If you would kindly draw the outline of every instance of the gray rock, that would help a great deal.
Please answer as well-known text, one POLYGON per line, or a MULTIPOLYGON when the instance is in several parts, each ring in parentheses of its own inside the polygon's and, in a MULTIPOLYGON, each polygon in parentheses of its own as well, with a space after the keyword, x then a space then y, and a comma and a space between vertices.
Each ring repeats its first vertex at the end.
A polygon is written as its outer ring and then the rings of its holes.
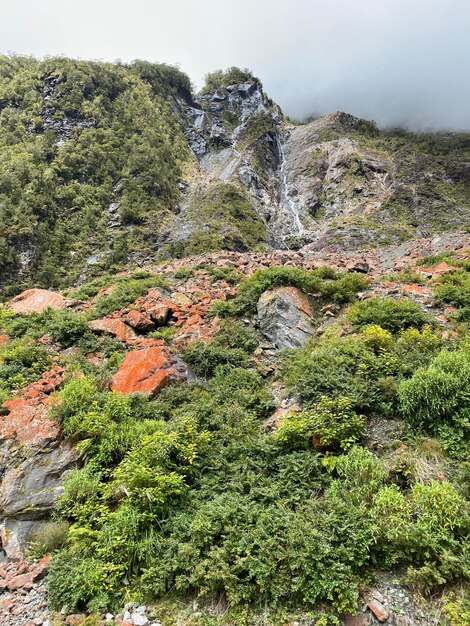
POLYGON ((134 626, 147 626, 149 623, 149 619, 144 615, 136 611, 134 612, 133 612, 131 616, 132 622, 134 626))
POLYGON ((0 487, 0 510, 3 517, 21 520, 34 520, 46 517, 51 512, 57 498, 62 492, 62 474, 76 465, 79 455, 76 450, 67 444, 63 444, 49 450, 30 454, 16 466, 7 468, 0 487))
POLYGON ((263 293, 257 305, 257 315, 259 327, 263 335, 271 341, 277 349, 302 347, 313 334, 314 330, 312 323, 314 312, 309 300, 301 291, 293 287, 280 287, 263 293))

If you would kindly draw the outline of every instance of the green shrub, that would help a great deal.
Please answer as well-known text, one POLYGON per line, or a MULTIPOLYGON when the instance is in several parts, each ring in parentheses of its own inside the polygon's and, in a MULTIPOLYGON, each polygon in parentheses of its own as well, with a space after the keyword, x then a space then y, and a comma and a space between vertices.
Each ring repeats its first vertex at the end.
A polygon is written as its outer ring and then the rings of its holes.
POLYGON ((418 369, 411 379, 402 382, 399 388, 400 408, 401 412, 410 425, 423 428, 429 432, 437 433, 441 431, 442 426, 450 426, 460 438, 467 438, 470 422, 470 399, 469 395, 470 379, 470 352, 465 348, 454 352, 443 351, 433 359, 428 367, 418 369))
POLYGON ((114 311, 125 307, 132 303, 140 297, 146 294, 152 288, 166 288, 168 285, 164 278, 160 276, 143 273, 140 275, 135 275, 117 282, 112 292, 99 298, 96 302, 93 310, 93 314, 98 317, 104 316, 114 311))
POLYGON ((214 303, 211 314, 226 317, 255 311, 257 303, 262 293, 275 287, 288 285, 296 287, 310 294, 319 294, 325 299, 340 303, 348 302, 354 299, 356 293, 366 287, 368 280, 364 277, 355 273, 349 273, 339 274, 330 268, 320 268, 309 271, 296 268, 278 267, 274 267, 263 270, 259 270, 252 276, 242 281, 237 297, 230 301, 214 303))
POLYGON ((306 447, 311 444, 312 437, 317 439, 319 446, 326 448, 338 448, 346 450, 363 437, 365 432, 365 421, 363 417, 356 414, 353 408, 353 402, 348 398, 340 397, 334 400, 323 398, 308 411, 294 412, 287 415, 282 421, 276 432, 276 438, 284 445, 291 447, 306 447))
POLYGON ((173 275, 175 279, 183 279, 183 280, 191 277, 194 275, 194 271, 190 268, 187 268, 183 267, 176 270, 173 275))
POLYGON ((0 381, 3 385, 5 389, 18 389, 39 378, 52 364, 52 359, 44 348, 36 346, 31 342, 25 339, 23 340, 13 340, 7 343, 0 352, 0 381))
POLYGON ((213 265, 203 265, 204 269, 212 276, 213 282, 220 281, 224 281, 230 284, 237 284, 241 280, 241 276, 235 269, 228 267, 221 267, 213 265))
POLYGON ((213 343, 195 342, 183 351, 183 358, 193 369, 197 375, 206 377, 213 375, 217 367, 223 365, 230 365, 236 367, 248 367, 250 363, 247 353, 239 348, 227 348, 213 343))
POLYGON ((409 493, 402 494, 395 486, 382 488, 373 499, 380 522, 380 537, 384 544, 392 547, 391 561, 413 563, 407 572, 410 583, 423 592, 427 592, 447 582, 463 577, 468 577, 470 570, 470 555, 465 539, 470 529, 470 517, 468 511, 468 502, 447 482, 433 481, 428 484, 416 484, 409 493))
POLYGON ((114 607, 119 596, 116 592, 123 571, 111 563, 106 563, 90 554, 80 555, 64 550, 55 556, 50 566, 48 578, 49 596, 51 605, 56 611, 65 606, 68 613, 82 611, 88 611, 92 612, 114 607))
POLYGON ((439 279, 439 282, 434 289, 434 295, 437 300, 446 304, 451 305, 457 308, 457 319, 466 322, 470 321, 470 271, 461 271, 450 274, 446 274, 439 279))
POLYGON ((340 338, 326 338, 308 345, 301 350, 287 354, 284 358, 282 366, 283 376, 290 390, 301 398, 309 406, 321 400, 324 395, 333 398, 344 396, 351 398, 356 409, 360 411, 379 408, 387 413, 396 402, 396 388, 393 377, 399 372, 400 364, 391 352, 376 354, 368 344, 369 339, 362 340, 356 337, 342 337, 340 338))
POLYGON ((421 328, 427 324, 432 324, 432 318, 423 312, 419 305, 407 299, 396 300, 389 298, 372 298, 367 300, 354 303, 351 307, 349 314, 349 318, 354 328, 362 328, 368 325, 375 324, 393 333, 396 333, 410 327, 421 328))
POLYGON ((259 341, 256 332, 249 326, 238 320, 225 319, 221 321, 221 327, 215 338, 215 342, 219 345, 235 349, 240 349, 250 355, 258 345, 259 341))

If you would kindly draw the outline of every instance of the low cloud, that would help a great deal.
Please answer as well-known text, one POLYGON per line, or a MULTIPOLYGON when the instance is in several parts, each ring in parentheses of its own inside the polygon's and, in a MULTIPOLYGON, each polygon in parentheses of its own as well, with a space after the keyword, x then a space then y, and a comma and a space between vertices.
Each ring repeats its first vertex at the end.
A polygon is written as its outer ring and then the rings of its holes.
POLYGON ((251 68, 262 80, 266 90, 291 117, 300 118, 341 110, 376 121, 382 126, 404 126, 420 130, 435 129, 470 130, 470 3, 466 0, 304 0, 169 0, 84 0, 80 3, 64 0, 0 0, 2 11, 0 34, 2 50, 39 56, 61 54, 83 58, 131 60, 137 58, 180 64, 197 85, 201 85, 204 74, 213 69, 235 65, 251 68))

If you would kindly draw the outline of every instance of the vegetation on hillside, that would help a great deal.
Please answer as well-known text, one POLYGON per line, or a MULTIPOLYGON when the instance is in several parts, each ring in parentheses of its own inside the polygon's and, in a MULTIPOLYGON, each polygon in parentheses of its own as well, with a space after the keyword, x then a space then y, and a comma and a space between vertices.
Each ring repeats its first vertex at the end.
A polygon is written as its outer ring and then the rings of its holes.
MULTIPOLYGON (((169 385, 154 401, 138 393, 125 396, 107 391, 109 377, 123 356, 115 340, 89 336, 82 314, 64 311, 18 318, 2 308, 2 330, 16 337, 4 346, 0 374, 4 390, 15 388, 49 365, 46 352, 34 348, 34 339, 47 332, 64 345, 76 345, 84 355, 93 341, 107 356, 107 365, 96 368, 79 354, 64 362, 69 373, 52 412, 83 455, 84 466, 71 472, 56 507, 55 521, 32 540, 35 554, 54 552, 49 580, 51 601, 58 610, 98 612, 134 600, 182 606, 195 595, 203 605, 217 599, 230 607, 224 623, 250 624, 257 610, 273 615, 322 610, 327 622, 343 611, 356 611, 361 586, 369 584, 374 571, 407 567, 409 584, 418 592, 427 593, 447 583, 464 584, 470 576, 468 467, 470 354, 466 329, 450 338, 442 335, 432 318, 409 300, 371 298, 348 304, 366 284, 363 276, 324 269, 267 268, 240 282, 239 295, 226 304, 220 330, 212 343, 194 343, 181 353, 199 377, 195 382, 169 385), (303 348, 278 354, 278 372, 268 377, 259 356, 260 335, 246 322, 262 292, 276 285, 294 285, 326 302, 337 302, 343 312, 337 321, 303 348), (281 384, 303 407, 288 413, 273 431, 267 425, 275 407, 271 383, 281 384), (370 419, 399 424, 394 437, 377 453, 367 440, 370 419)), ((118 281, 119 290, 103 305, 106 312, 122 304, 126 286, 132 298, 151 286, 151 277, 139 275, 118 281)), ((82 296, 93 296, 104 282, 81 287, 82 296)), ((446 608, 450 616, 462 602, 456 598, 446 608)), ((216 280, 229 270, 213 267, 216 280)), ((174 280, 192 278, 187 269, 174 280)))
POLYGON ((155 238, 162 218, 172 211, 179 194, 178 186, 189 151, 180 128, 169 107, 169 95, 191 91, 188 78, 176 68, 137 61, 129 65, 100 63, 54 58, 43 61, 22 57, 0 57, 0 153, 3 159, 0 180, 0 275, 8 284, 8 274, 24 276, 24 287, 34 273, 36 286, 55 286, 75 280, 88 255, 100 251, 99 266, 112 268, 125 262, 131 250, 149 236, 155 238))

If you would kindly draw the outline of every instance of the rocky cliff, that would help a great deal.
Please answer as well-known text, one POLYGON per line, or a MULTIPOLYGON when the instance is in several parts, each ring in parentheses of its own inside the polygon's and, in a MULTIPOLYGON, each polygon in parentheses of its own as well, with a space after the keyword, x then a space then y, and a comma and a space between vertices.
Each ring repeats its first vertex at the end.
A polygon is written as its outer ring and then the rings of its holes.
POLYGON ((10 290, 32 285, 61 286, 75 284, 104 271, 171 257, 225 249, 233 250, 323 248, 352 249, 397 244, 415 237, 467 228, 470 218, 470 138, 464 134, 417 135, 400 131, 380 131, 374 124, 341 112, 301 124, 292 124, 264 92, 261 82, 248 72, 223 73, 199 94, 192 93, 187 77, 173 68, 142 63, 120 66, 53 59, 42 63, 21 59, 2 59, 0 66, 0 144, 5 166, 0 182, 2 226, 0 232, 1 285, 10 290), (20 79, 26 88, 17 88, 20 79))
POLYGON ((257 624, 435 626, 465 626, 469 620, 469 478, 470 292, 470 140, 467 134, 416 135, 402 131, 380 131, 373 123, 339 112, 300 124, 287 120, 251 72, 234 69, 209 75, 203 91, 194 95, 187 77, 173 67, 137 62, 126 65, 0 58, 0 279, 0 623, 5 626, 129 626, 257 624))

